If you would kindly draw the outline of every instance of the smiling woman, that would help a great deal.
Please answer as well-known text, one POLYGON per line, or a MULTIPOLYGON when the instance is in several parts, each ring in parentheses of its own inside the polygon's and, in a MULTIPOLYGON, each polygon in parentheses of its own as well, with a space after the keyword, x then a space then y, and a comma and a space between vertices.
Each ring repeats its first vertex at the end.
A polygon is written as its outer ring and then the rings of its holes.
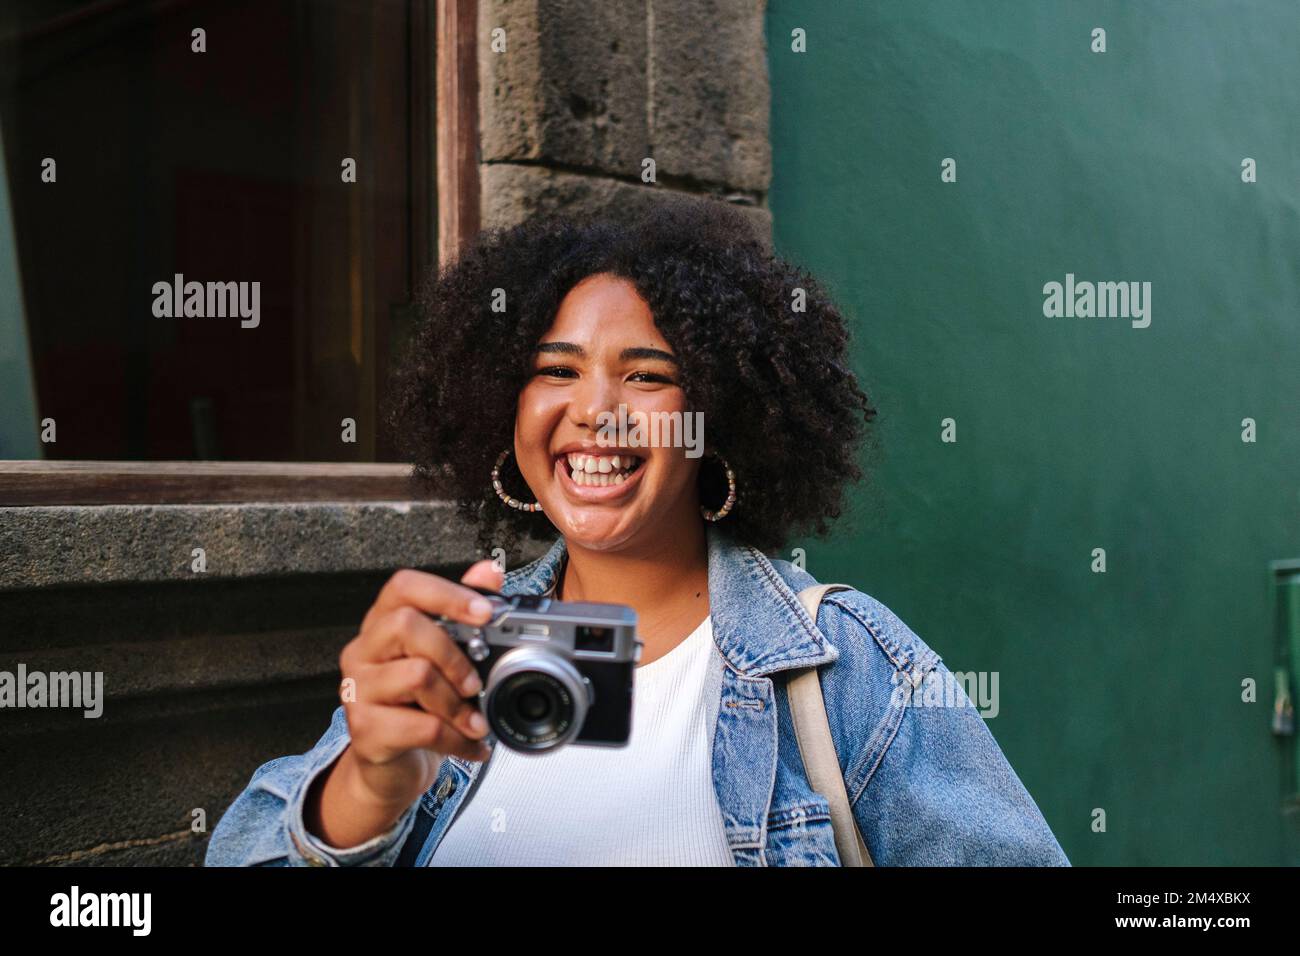
POLYGON ((421 296, 422 323, 389 400, 390 422, 399 445, 422 476, 453 492, 480 533, 480 545, 512 550, 520 534, 548 540, 558 526, 551 517, 581 517, 552 465, 565 444, 596 440, 600 412, 694 412, 704 422, 706 454, 682 461, 681 449, 649 448, 643 488, 622 518, 610 509, 586 509, 584 520, 631 529, 643 516, 650 500, 672 490, 677 521, 697 511, 684 498, 689 487, 704 507, 719 509, 728 495, 727 463, 736 477, 738 503, 727 520, 736 537, 761 550, 776 549, 799 532, 824 533, 841 514, 843 489, 863 476, 857 454, 874 412, 849 367, 845 320, 812 275, 771 255, 738 209, 715 201, 664 200, 639 217, 589 222, 556 215, 485 233, 458 260, 429 281, 421 296), (487 478, 502 450, 513 451, 501 468, 503 487, 516 500, 541 502, 542 513, 503 508, 487 478))
POLYGON ((737 211, 717 203, 676 200, 629 221, 580 222, 555 216, 484 234, 460 260, 433 277, 424 294, 421 325, 392 398, 392 421, 420 476, 453 488, 485 551, 513 548, 520 533, 554 540, 546 556, 505 576, 484 560, 458 584, 418 571, 399 571, 384 587, 340 661, 347 694, 326 734, 308 753, 264 765, 212 834, 208 863, 435 865, 836 865, 869 857, 880 863, 1068 864, 1045 821, 964 692, 948 706, 912 706, 923 681, 950 677, 940 657, 880 603, 849 587, 825 595, 806 571, 769 554, 795 533, 831 530, 847 484, 861 477, 857 456, 873 412, 848 365, 845 321, 813 277, 769 254, 737 211), (489 615, 467 585, 526 595, 631 606, 641 641, 628 742, 620 747, 568 746, 539 756, 497 746, 473 701, 483 688, 469 660, 431 615, 479 626, 489 615), (609 437, 608 422, 617 415, 643 420, 700 416, 704 446, 609 437), (810 701, 824 696, 824 747, 805 750, 810 701))

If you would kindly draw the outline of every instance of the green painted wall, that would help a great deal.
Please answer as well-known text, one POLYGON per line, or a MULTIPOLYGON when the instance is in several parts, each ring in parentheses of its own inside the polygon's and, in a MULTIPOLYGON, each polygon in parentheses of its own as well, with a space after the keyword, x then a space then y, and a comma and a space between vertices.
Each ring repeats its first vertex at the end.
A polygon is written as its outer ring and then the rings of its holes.
POLYGON ((871 482, 856 496, 856 526, 830 543, 805 541, 808 570, 823 580, 847 580, 888 604, 957 670, 1000 672, 1000 713, 987 723, 1076 865, 1278 864, 1291 834, 1280 813, 1285 744, 1270 733, 1275 619, 1268 561, 1300 556, 1300 334, 1300 20, 1293 0, 1239 2, 768 2, 768 47, 772 81, 773 209, 777 250, 821 275, 852 318, 857 366, 881 414, 871 482), (1070 273, 1085 281, 1151 281, 1151 323, 1043 316, 1043 286, 1070 273), (1244 678, 1259 681, 1259 703, 1241 702, 1244 678), (957 443, 940 442, 940 421, 955 418, 957 443), (807 53, 791 53, 791 30, 807 30, 807 53), (957 182, 940 182, 943 158, 957 159, 957 182), (1257 160, 1258 182, 1242 183, 1242 158, 1257 160), (1091 52, 1093 27, 1106 29, 1107 53, 1091 52), (1106 549, 1107 573, 1091 572, 1093 548, 1106 549), (1242 443, 1242 421, 1257 421, 1258 442, 1242 443), (1091 832, 1093 808, 1106 810, 1106 833, 1091 832))

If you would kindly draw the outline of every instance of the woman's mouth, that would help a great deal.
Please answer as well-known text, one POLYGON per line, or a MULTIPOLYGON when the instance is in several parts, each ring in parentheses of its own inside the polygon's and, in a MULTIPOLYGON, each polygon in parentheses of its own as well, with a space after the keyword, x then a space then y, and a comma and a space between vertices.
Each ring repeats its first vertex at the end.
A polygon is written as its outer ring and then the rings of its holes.
POLYGON ((622 453, 611 455, 595 455, 573 452, 557 456, 555 469, 562 486, 569 495, 583 501, 602 501, 618 498, 627 493, 639 480, 644 469, 644 459, 638 456, 622 453))

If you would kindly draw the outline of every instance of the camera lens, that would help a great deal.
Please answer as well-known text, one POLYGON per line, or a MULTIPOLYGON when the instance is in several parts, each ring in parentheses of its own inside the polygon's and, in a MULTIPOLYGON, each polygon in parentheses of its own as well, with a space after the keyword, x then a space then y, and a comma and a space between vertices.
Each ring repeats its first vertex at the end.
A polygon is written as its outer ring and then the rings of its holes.
POLYGON ((581 729, 591 701, 589 685, 566 658, 542 647, 527 646, 515 648, 501 657, 489 673, 485 693, 485 714, 498 739, 512 749, 529 752, 538 752, 557 748, 573 739, 581 729))
POLYGON ((531 721, 538 721, 549 711, 549 702, 546 696, 535 689, 530 689, 518 695, 517 708, 520 715, 531 721))
POLYGON ((566 735, 574 720, 574 702, 572 694, 552 674, 536 671, 522 671, 508 678, 492 694, 488 717, 498 728, 498 736, 512 741, 527 749, 544 749, 566 735))

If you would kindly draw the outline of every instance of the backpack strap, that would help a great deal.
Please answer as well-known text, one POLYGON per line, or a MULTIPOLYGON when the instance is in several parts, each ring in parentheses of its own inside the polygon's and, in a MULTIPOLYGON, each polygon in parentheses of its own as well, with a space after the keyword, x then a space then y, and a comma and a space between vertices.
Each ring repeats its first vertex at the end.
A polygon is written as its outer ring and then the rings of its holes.
MULTIPOLYGON (((873 861, 852 813, 827 717, 818 668, 808 667, 794 672, 787 683, 787 691, 797 742, 809 782, 815 791, 827 797, 836 847, 843 866, 874 866, 873 861)), ((816 625, 817 614, 822 597, 828 592, 853 589, 844 584, 817 584, 800 591, 799 600, 816 625)))

